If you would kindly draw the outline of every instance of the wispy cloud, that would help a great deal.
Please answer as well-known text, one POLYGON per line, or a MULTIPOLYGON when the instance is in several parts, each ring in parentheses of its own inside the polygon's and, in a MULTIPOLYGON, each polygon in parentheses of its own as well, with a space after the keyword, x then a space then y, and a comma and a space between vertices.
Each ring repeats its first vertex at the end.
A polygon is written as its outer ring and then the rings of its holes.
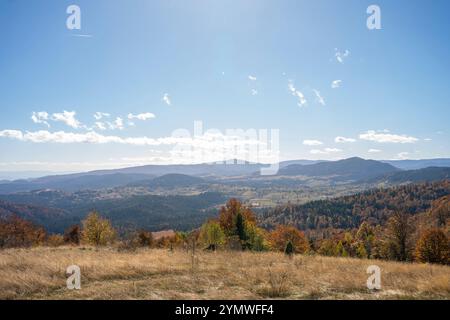
POLYGON ((53 113, 51 119, 52 120, 58 122, 62 122, 68 126, 77 129, 82 127, 82 124, 75 118, 76 114, 75 110, 70 112, 65 110, 61 113, 53 113))
POLYGON ((111 123, 112 122, 107 122, 108 126, 111 130, 120 129, 118 130, 123 130, 124 128, 124 123, 122 118, 120 117, 116 117, 116 119, 111 123))
POLYGON ((248 79, 252 81, 256 81, 257 80, 256 76, 249 75, 248 78, 248 79))
POLYGON ((350 55, 350 51, 347 49, 342 52, 340 52, 336 47, 335 52, 335 57, 338 62, 342 64, 343 64, 345 59, 350 55))
POLYGON ((144 113, 133 115, 135 114, 129 113, 128 116, 127 116, 129 120, 131 120, 135 119, 144 121, 150 119, 155 118, 155 115, 152 113, 147 112, 149 113, 144 113))
POLYGON ((97 112, 94 114, 94 118, 97 120, 99 120, 103 118, 110 117, 110 114, 108 113, 101 112, 97 112))
POLYGON ((100 122, 95 122, 94 127, 94 128, 104 131, 102 130, 106 130, 107 128, 105 124, 106 123, 100 122))
POLYGON ((337 143, 352 143, 356 141, 356 139, 343 137, 342 136, 338 136, 333 140, 337 143))
POLYGON ((255 96, 256 95, 258 94, 258 90, 254 89, 251 89, 251 95, 255 96))
POLYGON ((324 98, 323 98, 318 90, 314 89, 313 90, 313 91, 316 96, 316 101, 320 104, 324 106, 326 105, 324 98))
POLYGON ((288 84, 288 88, 293 96, 295 96, 298 100, 297 105, 301 107, 305 105, 308 102, 303 94, 303 93, 296 89, 292 81, 290 80, 288 84))
POLYGON ((303 143, 303 145, 312 146, 316 146, 321 145, 324 143, 318 140, 304 140, 303 143))
POLYGON ((162 100, 169 106, 171 106, 172 102, 171 104, 171 100, 170 97, 168 93, 165 93, 163 96, 162 100))
POLYGON ((94 36, 90 34, 72 34, 73 37, 89 38, 91 38, 94 36))
POLYGON ((328 154, 342 152, 342 150, 337 148, 326 148, 324 149, 316 149, 310 150, 310 153, 313 154, 328 154))
POLYGON ((409 152, 401 152, 397 154, 397 159, 402 160, 407 159, 409 154, 409 152))
POLYGON ((221 150, 221 148, 229 148, 230 150, 238 146, 247 146, 251 145, 256 146, 264 144, 257 139, 251 139, 244 137, 233 135, 225 135, 218 133, 206 133, 202 135, 198 135, 191 137, 190 135, 184 136, 173 136, 157 138, 152 138, 144 136, 138 137, 123 137, 112 135, 103 135, 93 131, 82 133, 67 132, 63 131, 51 132, 43 130, 32 132, 23 132, 19 130, 4 130, 0 132, 0 137, 18 140, 23 142, 44 143, 52 143, 71 144, 76 143, 105 144, 112 143, 139 146, 151 146, 174 145, 180 144, 198 148, 199 152, 206 149, 211 150, 221 150))
POLYGON ((370 149, 369 148, 368 153, 378 153, 382 152, 382 150, 376 149, 370 149))
POLYGON ((50 127, 50 125, 48 122, 49 118, 49 114, 46 112, 44 111, 40 111, 42 112, 33 112, 31 118, 34 123, 39 124, 44 124, 48 127, 50 127))
POLYGON ((380 132, 374 131, 375 130, 370 130, 366 132, 359 135, 359 138, 362 140, 372 141, 380 143, 399 143, 403 144, 408 143, 415 143, 419 139, 414 137, 405 135, 401 135, 388 133, 384 131, 380 132))
POLYGON ((340 87, 342 83, 342 80, 334 80, 333 82, 332 80, 331 87, 331 88, 335 89, 340 87))

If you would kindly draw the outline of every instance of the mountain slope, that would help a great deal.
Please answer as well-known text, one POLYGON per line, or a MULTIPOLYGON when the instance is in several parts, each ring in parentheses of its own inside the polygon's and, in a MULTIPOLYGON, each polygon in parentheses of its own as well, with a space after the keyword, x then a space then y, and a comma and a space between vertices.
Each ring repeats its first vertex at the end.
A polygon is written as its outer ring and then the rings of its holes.
POLYGON ((24 192, 41 189, 52 189, 70 192, 81 190, 96 190, 106 188, 111 188, 125 185, 135 181, 139 181, 144 179, 154 177, 150 175, 113 173, 114 174, 96 175, 84 175, 80 176, 74 175, 51 176, 30 180, 19 180, 0 184, 0 194, 5 194, 17 192, 24 192))
POLYGON ((377 161, 371 160, 366 160, 356 157, 337 161, 324 162, 308 165, 300 165, 294 164, 281 169, 278 174, 281 175, 291 176, 302 175, 312 177, 324 177, 328 176, 333 177, 338 180, 360 180, 378 176, 399 171, 399 170, 391 165, 377 161))
POLYGON ((287 205, 267 210, 261 213, 260 220, 263 226, 268 227, 272 227, 278 224, 292 224, 303 230, 313 230, 330 228, 343 229, 348 229, 357 228, 364 220, 375 225, 383 225, 394 211, 401 210, 413 214, 419 213, 427 211, 435 200, 450 194, 450 180, 432 183, 412 184, 398 187, 383 189, 377 189, 368 191, 354 195, 335 198, 334 199, 313 201, 302 205, 287 205))
POLYGON ((395 172, 380 176, 373 179, 372 182, 394 184, 408 183, 429 182, 437 181, 441 180, 450 179, 450 167, 430 167, 422 169, 395 172))
POLYGON ((207 181, 199 177, 192 176, 181 174, 167 174, 162 176, 151 179, 139 181, 129 184, 129 186, 145 186, 151 188, 167 188, 186 187, 193 186, 205 183, 207 181))
POLYGON ((410 160, 382 160, 381 162, 387 163, 392 165, 400 169, 407 170, 411 170, 422 169, 428 167, 450 167, 450 159, 446 158, 437 158, 436 159, 432 159, 410 160))

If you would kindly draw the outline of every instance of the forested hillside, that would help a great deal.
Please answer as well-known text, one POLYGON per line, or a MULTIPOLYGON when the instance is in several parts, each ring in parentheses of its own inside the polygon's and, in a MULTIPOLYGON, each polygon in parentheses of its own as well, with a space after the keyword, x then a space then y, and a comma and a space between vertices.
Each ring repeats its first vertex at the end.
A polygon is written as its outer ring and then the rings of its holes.
POLYGON ((289 204, 272 209, 268 209, 260 214, 261 224, 265 227, 271 228, 279 224, 291 224, 302 230, 331 228, 342 229, 349 229, 358 228, 360 224, 364 221, 374 225, 384 225, 392 213, 396 211, 402 211, 410 214, 414 214, 423 212, 430 208, 432 201, 444 196, 450 194, 450 180, 444 180, 444 181, 432 183, 413 184, 385 189, 377 189, 350 196, 345 196, 327 200, 322 200, 314 201, 301 205, 291 205, 289 204))

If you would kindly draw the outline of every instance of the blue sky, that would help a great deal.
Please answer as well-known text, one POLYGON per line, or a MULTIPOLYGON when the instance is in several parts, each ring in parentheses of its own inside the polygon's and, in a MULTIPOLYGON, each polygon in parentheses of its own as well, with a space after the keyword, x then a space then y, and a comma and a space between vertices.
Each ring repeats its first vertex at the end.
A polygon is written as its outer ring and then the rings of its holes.
MULTIPOLYGON (((288 1, 250 0, 246 1, 154 0, 111 1, 95 0, 50 1, 0 0, 0 171, 27 170, 75 171, 155 163, 181 163, 209 161, 218 157, 220 146, 234 143, 226 129, 279 130, 279 159, 336 159, 354 156, 377 159, 389 159, 450 157, 450 134, 448 130, 450 94, 449 89, 450 24, 448 17, 450 3, 444 0, 382 1, 288 1), (73 3, 81 8, 81 30, 70 30, 66 27, 67 7, 73 3), (381 31, 366 28, 367 6, 377 4, 381 10, 381 31), (202 121, 203 132, 194 137, 194 121, 202 121), (204 132, 209 129, 218 129, 215 133, 204 132)), ((272 160, 260 153, 258 161, 272 160)))

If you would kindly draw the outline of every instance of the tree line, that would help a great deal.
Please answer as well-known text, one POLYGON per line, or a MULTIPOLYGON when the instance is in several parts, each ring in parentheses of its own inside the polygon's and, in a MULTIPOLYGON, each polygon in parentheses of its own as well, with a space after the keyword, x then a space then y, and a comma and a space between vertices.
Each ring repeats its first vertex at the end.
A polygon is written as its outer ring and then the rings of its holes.
POLYGON ((391 214, 385 225, 374 224, 364 220, 357 228, 344 230, 331 228, 323 230, 320 237, 313 233, 306 235, 294 225, 280 224, 270 230, 263 228, 258 225, 256 216, 250 207, 246 206, 236 199, 231 199, 220 209, 217 217, 208 220, 200 228, 188 233, 184 232, 177 232, 170 236, 154 239, 153 234, 146 230, 138 230, 120 238, 110 221, 100 216, 98 212, 90 212, 80 225, 73 225, 62 234, 46 234, 44 229, 16 216, 11 216, 0 220, 0 248, 27 247, 46 245, 50 246, 73 245, 115 246, 120 250, 134 250, 141 247, 154 248, 186 248, 193 243, 201 249, 210 251, 223 250, 276 251, 284 252, 288 255, 297 254, 318 254, 328 256, 349 257, 403 261, 413 261, 446 264, 450 264, 450 240, 449 236, 450 226, 450 196, 445 196, 432 202, 430 210, 413 216, 407 211, 398 210, 391 214))

